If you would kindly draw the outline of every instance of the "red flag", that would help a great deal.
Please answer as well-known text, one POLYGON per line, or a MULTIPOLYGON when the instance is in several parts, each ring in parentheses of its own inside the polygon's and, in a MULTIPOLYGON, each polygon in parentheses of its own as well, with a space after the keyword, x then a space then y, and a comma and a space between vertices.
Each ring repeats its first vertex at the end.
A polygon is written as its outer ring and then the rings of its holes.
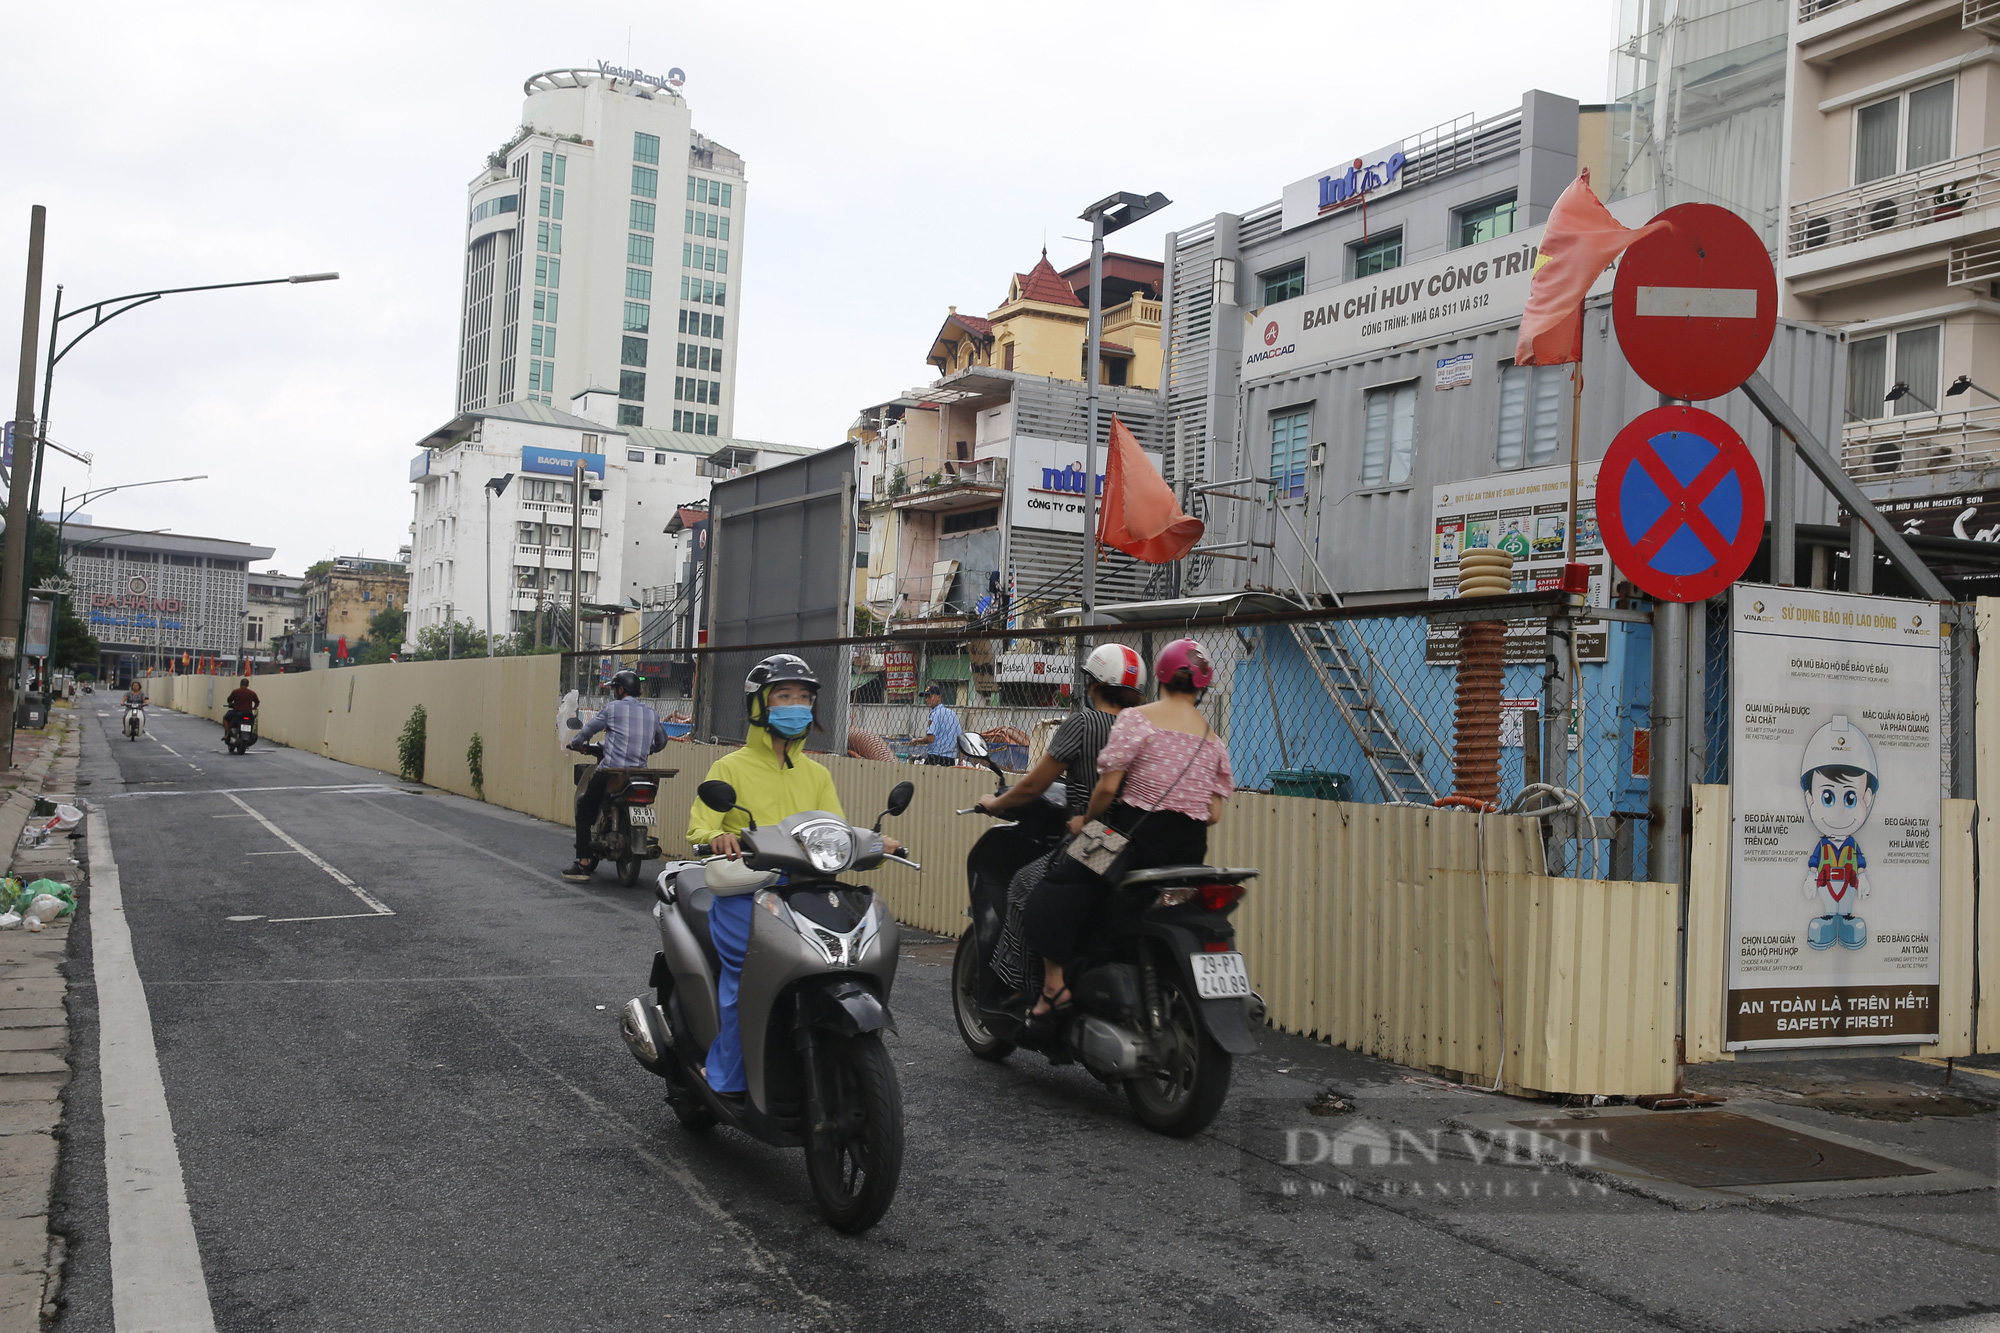
POLYGON ((1204 523, 1183 513, 1169 486, 1146 458, 1134 436, 1115 414, 1111 425, 1106 476, 1099 519, 1098 541, 1149 563, 1162 564, 1183 558, 1203 536, 1204 523))
POLYGON ((348 647, 346 637, 343 635, 338 638, 338 645, 337 658, 344 661, 348 656, 348 647))
POLYGON ((1516 365, 1573 363, 1581 360, 1582 301, 1600 274, 1634 241, 1669 224, 1657 220, 1637 229, 1627 229, 1614 218, 1590 188, 1587 169, 1561 195, 1549 214, 1517 339, 1516 365))

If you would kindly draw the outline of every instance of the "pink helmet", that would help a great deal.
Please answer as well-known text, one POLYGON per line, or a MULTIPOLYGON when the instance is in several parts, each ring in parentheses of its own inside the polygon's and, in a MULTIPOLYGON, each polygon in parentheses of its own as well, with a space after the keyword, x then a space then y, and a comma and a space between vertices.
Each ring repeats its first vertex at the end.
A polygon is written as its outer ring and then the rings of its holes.
POLYGON ((1185 669, 1193 688, 1199 690, 1207 689, 1212 683, 1214 676, 1213 668, 1202 646, 1193 638, 1182 638, 1169 643, 1159 654, 1155 667, 1156 678, 1163 687, 1174 684, 1176 675, 1185 669))
POLYGON ((1101 685, 1131 689, 1143 689, 1145 682, 1145 669, 1137 652, 1127 645, 1113 643, 1100 645, 1087 658, 1084 664, 1084 673, 1101 685))

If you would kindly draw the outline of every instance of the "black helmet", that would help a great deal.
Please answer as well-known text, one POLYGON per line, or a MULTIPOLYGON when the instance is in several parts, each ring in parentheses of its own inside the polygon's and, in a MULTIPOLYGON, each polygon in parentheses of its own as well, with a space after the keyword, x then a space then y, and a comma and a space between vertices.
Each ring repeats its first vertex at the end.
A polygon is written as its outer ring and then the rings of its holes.
POLYGON ((746 677, 744 687, 746 701, 770 685, 783 682, 795 682, 805 684, 816 693, 820 686, 820 682, 810 666, 801 658, 793 654, 779 653, 766 658, 754 666, 746 677))
POLYGON ((635 697, 641 692, 641 679, 636 671, 629 669, 618 671, 613 677, 611 683, 612 687, 629 697, 635 697))

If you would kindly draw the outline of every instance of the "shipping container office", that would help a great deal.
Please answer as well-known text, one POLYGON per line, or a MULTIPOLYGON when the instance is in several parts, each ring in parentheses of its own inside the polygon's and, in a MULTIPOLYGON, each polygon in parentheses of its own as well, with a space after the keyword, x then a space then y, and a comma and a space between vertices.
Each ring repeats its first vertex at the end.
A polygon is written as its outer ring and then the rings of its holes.
MULTIPOLYGON (((1546 211, 1576 174, 1578 104, 1533 91, 1518 112, 1421 135, 1361 159, 1399 167, 1395 190, 1368 192, 1366 206, 1321 207, 1336 171, 1293 183, 1280 201, 1169 237, 1167 418, 1173 458, 1198 482, 1264 479, 1206 502, 1210 544, 1249 558, 1190 562, 1184 587, 1197 594, 1260 586, 1310 597, 1329 588, 1351 603, 1428 597, 1437 578, 1437 489, 1568 461, 1571 419, 1570 368, 1512 368, 1515 333, 1546 211)), ((1644 809, 1645 781, 1632 775, 1633 728, 1647 721, 1650 635, 1643 627, 1607 632, 1603 660, 1583 669, 1586 725, 1620 733, 1583 762, 1585 794, 1595 812, 1644 809)), ((1623 361, 1602 294, 1586 308, 1580 455, 1597 460, 1620 427, 1660 399, 1623 361)), ((1843 390, 1837 334, 1783 323, 1762 371, 1824 441, 1837 438, 1843 390)), ((1421 621, 1380 623, 1379 657, 1413 681, 1408 711, 1427 712, 1430 731, 1449 739, 1449 666, 1421 662, 1421 621)), ((1768 472, 1771 431, 1740 393, 1705 405, 1741 433, 1768 472)), ((1834 504, 1818 482, 1802 477, 1795 512, 1800 523, 1833 522, 1834 504)), ((1288 668, 1312 685, 1310 666, 1278 644, 1266 661, 1284 698, 1288 668)), ((1509 696, 1539 695, 1540 667, 1517 664, 1506 673, 1509 696)), ((1327 762, 1352 765, 1359 752, 1337 724, 1319 729, 1336 752, 1327 762)), ((1269 769, 1271 758, 1244 727, 1239 771, 1269 769)), ((1650 198, 1613 200, 1628 225, 1651 214, 1650 198)), ((1522 753, 1509 753, 1504 791, 1518 790, 1522 753)), ((1443 746, 1412 740, 1435 770, 1443 746)))

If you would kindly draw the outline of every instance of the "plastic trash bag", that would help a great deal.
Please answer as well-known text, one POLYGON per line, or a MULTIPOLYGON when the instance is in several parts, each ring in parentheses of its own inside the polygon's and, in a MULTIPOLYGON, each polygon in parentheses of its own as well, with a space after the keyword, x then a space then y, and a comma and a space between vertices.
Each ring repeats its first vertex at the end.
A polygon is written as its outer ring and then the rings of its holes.
POLYGON ((0 915, 0 930, 9 930, 22 928, 23 920, 21 915, 10 910, 0 915))
POLYGON ((24 919, 34 919, 46 924, 69 912, 72 907, 61 899, 51 894, 40 894, 35 897, 23 915, 24 919))
POLYGON ((74 910, 76 903, 75 892, 69 885, 45 878, 38 879, 16 891, 10 905, 15 910, 26 916, 38 898, 45 896, 54 898, 62 905, 59 914, 65 916, 74 910))

